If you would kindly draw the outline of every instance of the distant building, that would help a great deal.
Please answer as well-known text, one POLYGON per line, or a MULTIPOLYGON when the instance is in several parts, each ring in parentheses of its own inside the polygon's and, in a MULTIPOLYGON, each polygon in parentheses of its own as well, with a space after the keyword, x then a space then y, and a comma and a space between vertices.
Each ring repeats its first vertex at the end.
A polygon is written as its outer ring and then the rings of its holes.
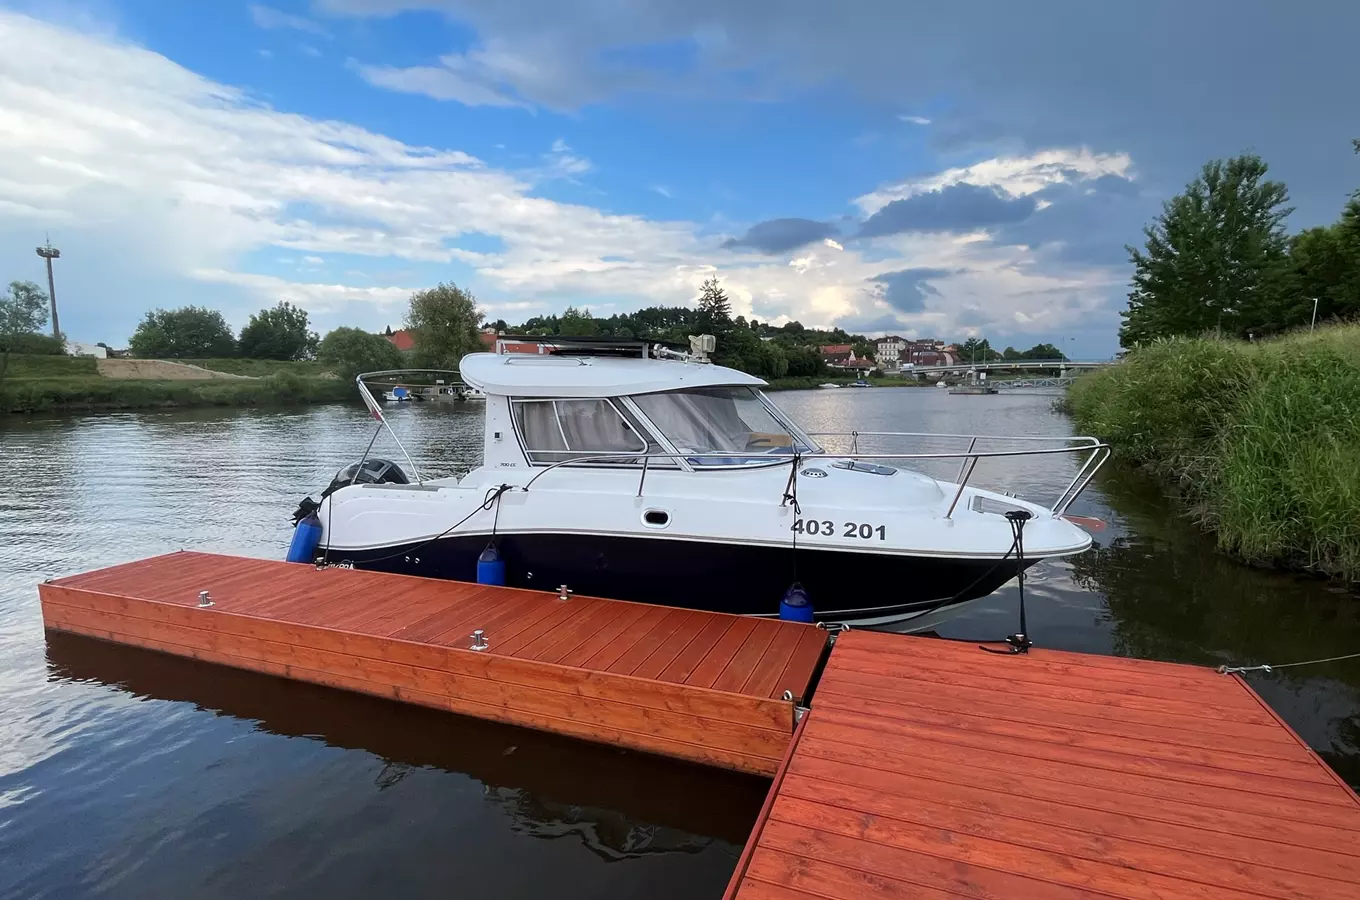
POLYGON ((101 345, 67 340, 64 345, 65 353, 70 356, 85 357, 91 357, 101 359, 108 358, 107 348, 101 345))
POLYGON ((399 351, 406 352, 414 349, 414 337, 409 331, 403 329, 386 334, 385 336, 399 351))
POLYGON ((885 372, 895 372, 900 370, 902 361, 902 354, 908 343, 904 338, 893 335, 877 338, 873 342, 875 349, 874 358, 881 370, 885 372))
POLYGON ((497 341, 503 341, 502 345, 505 353, 518 353, 539 354, 543 353, 541 344, 531 341, 512 341, 504 340, 503 336, 490 329, 485 329, 478 335, 486 352, 497 352, 497 341))
POLYGON ((830 369, 850 372, 861 373, 872 370, 878 367, 878 363, 867 357, 857 356, 853 351, 850 345, 828 345, 821 348, 824 362, 830 369))
POLYGON ((936 340, 927 338, 904 342, 904 346, 900 352, 901 365, 926 366, 957 365, 959 361, 957 348, 936 340))

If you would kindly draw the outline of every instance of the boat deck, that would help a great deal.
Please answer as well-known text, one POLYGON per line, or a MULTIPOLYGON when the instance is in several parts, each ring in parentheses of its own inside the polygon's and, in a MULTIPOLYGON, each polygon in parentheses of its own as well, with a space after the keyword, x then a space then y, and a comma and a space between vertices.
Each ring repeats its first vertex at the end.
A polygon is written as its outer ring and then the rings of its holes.
POLYGON ((40 587, 45 626, 213 662, 753 773, 772 775, 786 752, 795 724, 795 700, 804 699, 827 644, 827 632, 809 625, 575 596, 564 602, 552 593, 191 552, 180 552, 48 582, 40 587), (485 631, 487 650, 471 650, 473 630, 485 631), (199 591, 209 591, 213 606, 199 608, 199 591))
POLYGON ((987 654, 971 644, 853 631, 838 637, 808 714, 804 717, 729 887, 728 900, 856 900, 869 897, 956 898, 1085 898, 1256 900, 1263 898, 1331 900, 1360 897, 1360 800, 1241 679, 1198 667, 1043 650, 1020 656, 987 654))

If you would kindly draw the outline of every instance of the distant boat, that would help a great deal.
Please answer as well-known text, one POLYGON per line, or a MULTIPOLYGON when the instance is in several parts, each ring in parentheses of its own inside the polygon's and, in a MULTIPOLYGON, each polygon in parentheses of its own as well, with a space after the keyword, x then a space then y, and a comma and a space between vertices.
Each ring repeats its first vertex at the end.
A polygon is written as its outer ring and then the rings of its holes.
POLYGON ((383 393, 383 399, 388 402, 409 402, 415 399, 411 391, 406 387, 398 386, 390 390, 383 393))
POLYGON ((997 388, 975 383, 976 384, 964 384, 958 385, 950 389, 949 394, 976 395, 996 394, 1000 392, 997 388))
POLYGON ((841 385, 834 383, 823 383, 818 386, 819 388, 826 389, 832 389, 839 388, 841 385))
POLYGON ((873 385, 863 379, 860 379, 848 386, 851 387, 864 388, 873 387, 873 385))

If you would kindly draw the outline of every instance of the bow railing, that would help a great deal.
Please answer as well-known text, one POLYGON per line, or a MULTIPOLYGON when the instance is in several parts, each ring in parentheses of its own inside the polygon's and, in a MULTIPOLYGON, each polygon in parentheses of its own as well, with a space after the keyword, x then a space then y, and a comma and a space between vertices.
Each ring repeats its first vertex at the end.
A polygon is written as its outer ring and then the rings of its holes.
MULTIPOLYGON (((1055 515, 1062 515, 1081 494, 1110 455, 1110 447, 1094 438, 1013 438, 997 436, 939 435, 920 433, 856 432, 844 436, 901 436, 968 439, 970 444, 966 450, 922 453, 833 452, 824 450, 778 454, 735 451, 687 451, 605 452, 525 449, 531 455, 562 455, 566 458, 544 465, 520 489, 528 491, 549 472, 571 465, 632 463, 640 465, 637 496, 643 496, 645 482, 653 460, 683 461, 700 471, 706 468, 703 460, 712 460, 714 471, 729 471, 755 465, 805 464, 813 461, 870 460, 897 461, 961 460, 961 465, 953 496, 944 517, 951 518, 980 460, 1048 457, 1085 454, 1075 474, 1049 507, 1055 515), (990 439, 1029 442, 1062 440, 1067 446, 1003 450, 976 450, 977 441, 990 439)), ((834 433, 810 435, 810 437, 833 437, 834 433)))

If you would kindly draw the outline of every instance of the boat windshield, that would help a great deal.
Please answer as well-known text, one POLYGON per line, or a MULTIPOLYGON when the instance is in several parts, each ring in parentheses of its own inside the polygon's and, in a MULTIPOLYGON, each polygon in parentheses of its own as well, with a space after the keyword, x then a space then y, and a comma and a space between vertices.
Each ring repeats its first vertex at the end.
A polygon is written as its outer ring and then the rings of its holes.
POLYGON ((767 403, 758 391, 745 386, 721 386, 631 396, 632 400, 665 437, 680 451, 687 454, 743 454, 731 456, 714 455, 686 457, 692 465, 723 466, 768 464, 773 456, 789 456, 796 452, 812 452, 817 449, 796 427, 767 403))

